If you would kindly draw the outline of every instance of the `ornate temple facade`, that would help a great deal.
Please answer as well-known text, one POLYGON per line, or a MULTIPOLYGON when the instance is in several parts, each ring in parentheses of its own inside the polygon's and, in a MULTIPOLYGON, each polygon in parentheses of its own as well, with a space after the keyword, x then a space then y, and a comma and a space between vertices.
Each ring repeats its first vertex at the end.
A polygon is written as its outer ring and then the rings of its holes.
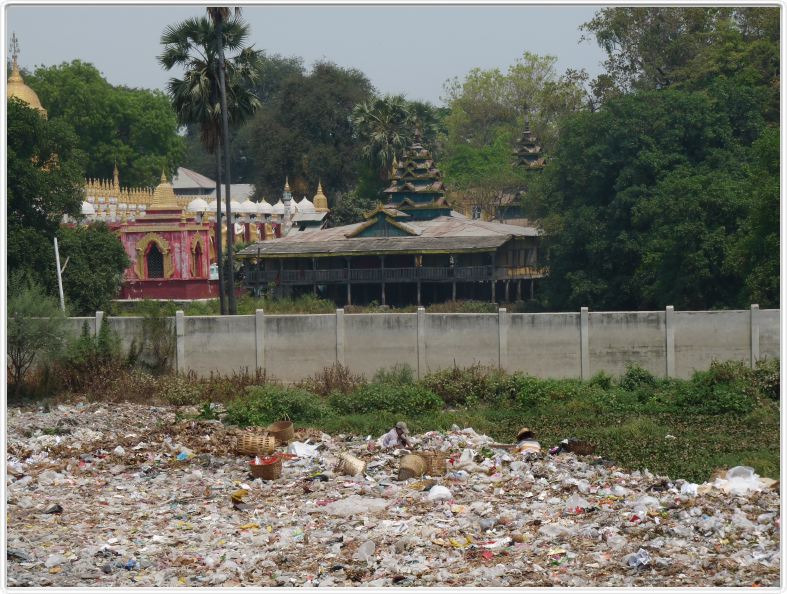
MULTIPOLYGON (((182 300, 218 297, 218 268, 215 243, 217 210, 214 180, 180 167, 172 185, 163 171, 159 184, 154 188, 130 188, 121 185, 119 169, 115 164, 112 179, 86 179, 80 220, 64 221, 65 224, 80 224, 101 221, 117 234, 131 262, 129 268, 125 271, 119 299, 175 299, 182 300)), ((228 228, 233 231, 235 243, 260 242, 276 238, 288 233, 323 228, 329 211, 327 199, 320 183, 312 202, 305 197, 300 201, 294 200, 287 183, 280 200, 273 206, 264 199, 259 202, 252 202, 253 186, 234 183, 231 187, 233 221, 228 222, 222 213, 222 242, 225 248, 228 228)), ((47 112, 34 91, 25 84, 18 67, 18 46, 14 34, 12 46, 13 61, 7 87, 7 97, 20 99, 47 117, 47 112)), ((222 201, 221 212, 227 212, 222 201)))

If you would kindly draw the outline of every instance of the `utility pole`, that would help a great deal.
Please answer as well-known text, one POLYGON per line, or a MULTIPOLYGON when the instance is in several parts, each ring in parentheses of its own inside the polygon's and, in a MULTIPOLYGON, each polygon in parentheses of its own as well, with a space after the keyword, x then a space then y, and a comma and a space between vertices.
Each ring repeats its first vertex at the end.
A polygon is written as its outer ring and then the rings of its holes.
POLYGON ((62 273, 65 269, 68 263, 68 257, 65 264, 61 270, 60 263, 58 244, 57 237, 54 237, 54 246, 56 261, 57 275, 58 283, 59 295, 61 310, 65 313, 64 298, 63 288, 62 281, 62 273))

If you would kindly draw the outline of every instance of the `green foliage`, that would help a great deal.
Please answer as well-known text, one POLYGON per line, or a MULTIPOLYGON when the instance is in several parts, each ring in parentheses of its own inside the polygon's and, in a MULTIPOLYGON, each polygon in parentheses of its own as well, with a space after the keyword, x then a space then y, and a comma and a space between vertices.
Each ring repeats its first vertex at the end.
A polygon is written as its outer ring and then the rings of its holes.
POLYGON ((369 384, 359 388, 349 395, 337 393, 331 395, 329 400, 331 408, 341 414, 356 414, 383 411, 413 416, 423 413, 440 410, 443 406, 443 402, 440 397, 426 387, 418 385, 369 384))
POLYGON ((779 359, 760 359, 755 363, 755 368, 752 372, 752 379, 754 386, 760 394, 768 398, 779 401, 780 395, 780 364, 779 359))
POLYGON ((349 117, 353 107, 371 96, 373 87, 364 74, 354 69, 346 69, 325 61, 316 63, 308 74, 294 72, 281 82, 272 99, 260 108, 248 125, 249 135, 248 155, 254 164, 256 197, 266 197, 273 203, 281 196, 285 174, 289 175, 289 182, 294 196, 299 199, 303 194, 311 198, 320 180, 332 207, 336 194, 348 192, 354 185, 361 161, 357 145, 353 139, 349 117))
POLYGON ((72 392, 84 391, 91 392, 99 391, 111 377, 121 371, 125 366, 126 360, 123 354, 119 335, 111 329, 108 323, 103 323, 97 336, 91 332, 86 320, 83 324, 80 336, 69 340, 65 349, 57 364, 57 369, 64 386, 72 392))
POLYGON ((620 387, 627 391, 635 391, 644 388, 653 388, 656 384, 656 379, 653 374, 638 364, 634 363, 630 363, 626 365, 626 370, 624 374, 620 379, 619 383, 620 387))
POLYGON ((38 358, 39 362, 43 356, 54 357, 61 349, 66 335, 65 318, 54 298, 44 294, 40 286, 28 277, 16 272, 9 278, 7 308, 6 344, 8 360, 7 365, 16 395, 18 395, 27 374, 38 358))
POLYGON ((415 383, 415 373, 413 369, 409 364, 396 364, 389 368, 382 368, 377 370, 374 375, 371 383, 377 384, 400 385, 410 385, 415 383))
POLYGON ((137 311, 143 315, 141 341, 133 341, 130 348, 129 359, 155 375, 160 375, 169 371, 173 363, 176 342, 174 322, 174 304, 144 300, 138 306, 137 311))
POLYGON ((320 421, 329 412, 324 402, 305 390, 268 385, 268 386, 249 388, 245 395, 229 403, 227 409, 226 422, 241 426, 266 426, 270 423, 285 419, 301 424, 320 421))
POLYGON ((470 407, 475 406, 482 402, 490 402, 493 398, 492 390, 489 380, 490 370, 480 365, 475 365, 467 368, 454 367, 437 371, 426 375, 422 381, 423 385, 439 396, 447 407, 470 407))
POLYGON ((167 98, 163 92, 112 86, 93 65, 75 60, 58 66, 40 67, 25 80, 37 93, 42 103, 47 108, 50 122, 67 122, 76 132, 75 146, 88 156, 85 173, 90 178, 111 179, 114 165, 118 165, 124 186, 151 186, 158 180, 164 167, 171 169, 179 160, 183 150, 183 143, 177 132, 177 121, 167 98))
POLYGON ((199 384, 191 381, 185 376, 178 374, 172 375, 162 376, 157 383, 157 394, 165 403, 175 405, 195 405, 204 401, 203 392, 199 384))
POLYGON ((349 368, 339 363, 336 363, 330 367, 326 367, 321 370, 310 377, 297 383, 296 387, 324 397, 334 393, 349 394, 365 384, 366 382, 363 375, 357 375, 352 373, 349 368))
POLYGON ((17 99, 11 99, 8 103, 7 156, 7 264, 9 272, 26 270, 47 293, 55 287, 55 274, 53 239, 64 215, 79 218, 83 191, 83 171, 85 155, 76 149, 77 140, 72 129, 65 122, 44 119, 38 112, 17 99))
POLYGON ((122 244, 116 234, 109 230, 104 223, 99 222, 88 226, 74 228, 64 227, 59 230, 59 245, 61 265, 68 259, 68 264, 63 274, 63 287, 65 296, 72 310, 75 315, 88 315, 98 311, 108 311, 111 300, 117 296, 121 286, 123 273, 130 263, 122 244))

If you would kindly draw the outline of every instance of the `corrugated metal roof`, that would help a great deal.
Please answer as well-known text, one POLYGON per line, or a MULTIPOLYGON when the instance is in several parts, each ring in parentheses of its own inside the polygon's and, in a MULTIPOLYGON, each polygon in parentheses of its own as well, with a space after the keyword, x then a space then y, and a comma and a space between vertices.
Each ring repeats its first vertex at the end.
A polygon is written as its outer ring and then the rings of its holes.
POLYGON ((172 184, 174 189, 187 189, 194 188, 215 189, 215 181, 199 173, 184 167, 178 167, 176 175, 173 179, 172 184))
POLYGON ((421 253, 450 251, 457 253, 475 251, 491 251, 508 241, 511 236, 481 237, 469 239, 465 237, 395 237, 347 238, 339 240, 315 241, 304 241, 305 236, 315 236, 320 232, 304 233, 276 240, 260 242, 243 249, 238 255, 242 257, 271 256, 291 257, 304 256, 326 256, 361 253, 377 254, 384 253, 421 253))
POLYGON ((406 225, 420 232, 419 235, 407 237, 373 237, 355 238, 346 236, 365 223, 360 223, 327 229, 306 231, 278 239, 261 242, 245 248, 240 254, 250 256, 262 255, 294 256, 299 255, 330 255, 340 253, 386 253, 399 251, 410 252, 478 251, 495 249, 513 237, 533 237, 540 234, 534 227, 525 227, 447 216, 441 216, 429 221, 407 221, 406 225))
MULTIPOLYGON (((230 184, 230 196, 232 201, 242 202, 253 197, 255 190, 255 188, 253 184, 230 184)), ((208 195, 215 199, 215 183, 213 189, 213 191, 208 195)), ((222 202, 225 198, 224 192, 225 186, 222 185, 222 202)))

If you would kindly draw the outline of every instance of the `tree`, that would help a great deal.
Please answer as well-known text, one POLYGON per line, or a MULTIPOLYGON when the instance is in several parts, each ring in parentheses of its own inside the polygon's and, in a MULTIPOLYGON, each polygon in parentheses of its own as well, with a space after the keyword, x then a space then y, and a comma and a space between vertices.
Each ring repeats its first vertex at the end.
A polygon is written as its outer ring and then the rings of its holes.
POLYGON ((159 177, 163 166, 172 167, 180 160, 183 149, 183 141, 178 135, 177 121, 166 96, 162 92, 111 86, 93 65, 76 60, 56 66, 39 68, 25 80, 38 94, 52 121, 61 120, 66 122, 76 131, 77 146, 89 157, 85 164, 85 174, 90 178, 111 179, 114 163, 118 164, 125 186, 151 186, 159 177))
POLYGON ((362 162, 357 142, 353 138, 349 117, 355 105, 370 98, 373 90, 367 78, 358 70, 342 68, 329 62, 317 62, 307 74, 293 73, 282 82, 272 101, 260 108, 250 122, 250 153, 255 171, 254 182, 257 197, 267 197, 272 203, 279 199, 287 175, 294 196, 313 195, 319 180, 331 201, 340 193, 346 193, 354 187, 362 162))
POLYGON ((55 298, 46 294, 41 287, 26 274, 16 273, 9 277, 7 309, 7 343, 8 365, 14 387, 14 393, 18 396, 26 375, 39 355, 46 354, 53 355, 61 348, 66 335, 65 318, 55 298))
MULTIPOLYGON (((176 66, 183 68, 185 72, 183 79, 171 78, 167 86, 180 124, 194 124, 199 126, 201 144, 214 156, 217 203, 217 227, 216 243, 218 261, 223 264, 221 244, 221 182, 222 178, 221 149, 227 137, 223 128, 220 94, 221 80, 217 41, 219 31, 212 21, 204 17, 190 19, 166 29, 161 39, 164 50, 158 61, 169 70, 176 66)), ((239 53, 225 62, 228 76, 229 119, 237 126, 258 108, 259 102, 251 89, 258 77, 259 53, 246 45, 249 33, 249 26, 235 19, 223 24, 222 31, 227 47, 239 53)), ((226 312, 224 301, 224 267, 219 265, 219 276, 221 311, 226 312)))
POLYGON ((585 31, 594 36, 597 42, 606 52, 605 73, 607 89, 614 88, 618 92, 661 89, 695 77, 698 56, 707 55, 709 49, 724 43, 733 30, 740 35, 742 41, 749 43, 759 40, 779 44, 779 8, 739 7, 704 8, 696 7, 616 7, 600 9, 592 20, 582 26, 585 31))
POLYGON ((85 227, 62 227, 58 235, 61 263, 68 259, 68 264, 62 276, 64 292, 70 308, 75 315, 90 315, 97 311, 107 311, 111 301, 119 292, 122 282, 123 273, 130 263, 120 239, 103 223, 98 222, 85 227))
POLYGON ((52 242, 64 215, 80 217, 83 192, 83 169, 85 155, 76 148, 77 141, 71 128, 61 120, 46 120, 36 111, 17 99, 12 99, 8 101, 7 156, 7 264, 9 272, 28 270, 42 286, 50 288, 54 273, 52 242))
POLYGON ((354 136, 361 144, 361 153, 370 163, 377 167, 381 179, 388 179, 394 160, 411 141, 415 123, 404 95, 388 95, 365 102, 361 102, 353 108, 350 118, 352 123, 354 136))
POLYGON ((574 309, 583 305, 598 309, 628 309, 661 308, 668 304, 684 309, 738 306, 742 278, 729 270, 725 246, 733 243, 748 209, 747 195, 749 150, 734 139, 728 117, 714 108, 712 99, 700 93, 660 91, 627 96, 608 102, 600 112, 578 114, 566 119, 560 129, 560 141, 552 160, 535 182, 525 204, 530 217, 542 219, 550 275, 544 285, 544 298, 552 308, 574 309))

